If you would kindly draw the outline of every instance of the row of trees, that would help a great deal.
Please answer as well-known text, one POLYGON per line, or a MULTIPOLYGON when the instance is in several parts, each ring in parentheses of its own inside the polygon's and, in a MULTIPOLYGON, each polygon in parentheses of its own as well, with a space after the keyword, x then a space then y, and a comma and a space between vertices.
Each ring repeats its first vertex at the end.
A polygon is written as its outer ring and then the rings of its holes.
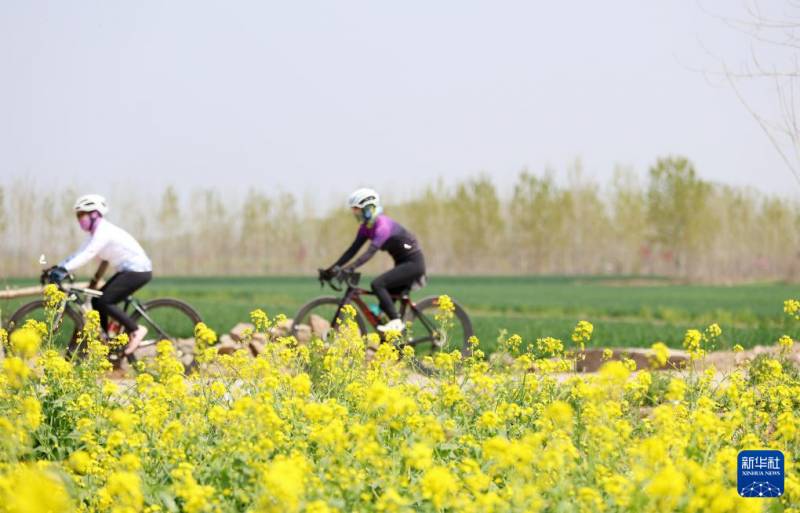
MULTIPOLYGON (((632 172, 619 169, 610 183, 601 186, 586 178, 576 165, 562 184, 550 173, 521 172, 510 194, 502 195, 488 176, 480 176, 449 186, 439 182, 428 187, 412 199, 388 204, 385 210, 417 234, 421 241, 430 273, 505 274, 616 274, 666 275, 702 281, 726 281, 760 279, 798 279, 800 275, 800 204, 794 200, 765 195, 756 191, 702 181, 691 162, 679 156, 657 160, 644 183, 632 172)), ((183 191, 170 187, 159 196, 145 201, 112 198, 115 208, 111 217, 133 233, 149 252, 159 275, 188 275, 307 274, 333 261, 349 243, 356 229, 350 213, 337 208, 324 215, 307 212, 291 194, 269 195, 255 189, 232 203, 215 190, 183 191)), ((37 191, 31 182, 18 181, 0 189, 0 273, 4 276, 31 276, 38 271, 38 254, 45 252, 54 261, 73 250, 83 239, 70 208, 78 191, 37 191)), ((370 271, 376 272, 390 265, 388 257, 372 261, 370 271)))

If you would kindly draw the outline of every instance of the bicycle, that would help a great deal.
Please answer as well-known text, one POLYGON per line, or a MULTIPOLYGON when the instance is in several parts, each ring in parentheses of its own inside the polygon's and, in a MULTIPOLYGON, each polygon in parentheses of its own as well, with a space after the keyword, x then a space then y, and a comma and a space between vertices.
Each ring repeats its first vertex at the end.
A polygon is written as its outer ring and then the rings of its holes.
MULTIPOLYGON (((139 344, 139 348, 150 346, 162 340, 170 340, 176 347, 179 339, 192 339, 196 323, 202 322, 200 314, 187 303, 173 298, 159 298, 143 302, 130 295, 124 301, 123 310, 138 324, 144 324, 148 329, 148 339, 139 344)), ((74 276, 69 275, 65 281, 69 281, 68 285, 52 279, 49 270, 45 270, 40 277, 40 284, 45 285, 51 283, 67 294, 56 310, 56 315, 50 327, 55 347, 66 347, 66 354, 68 359, 80 356, 79 337, 84 324, 84 313, 92 310, 91 298, 103 296, 102 291, 89 287, 85 288, 74 286, 74 276)), ((27 320, 48 321, 45 309, 46 300, 40 299, 24 304, 14 312, 8 322, 8 333, 24 325, 27 320)), ((125 331, 124 327, 111 318, 105 335, 108 340, 125 331)), ((116 367, 122 359, 121 350, 109 353, 110 358, 116 367)), ((102 272, 99 270, 90 285, 95 284, 102 272)), ((126 355, 127 360, 132 363, 136 360, 133 355, 126 355)))
MULTIPOLYGON (((453 300, 454 312, 452 325, 444 332, 437 324, 435 316, 439 311, 439 297, 435 296, 427 297, 417 302, 412 301, 409 294, 415 287, 410 286, 391 294, 393 300, 400 302, 399 314, 406 324, 404 335, 396 344, 399 349, 409 345, 414 348, 417 361, 421 366, 423 357, 445 349, 449 340, 459 344, 462 355, 466 357, 471 354, 470 339, 474 333, 471 320, 461 305, 453 300)), ((316 316, 326 321, 320 333, 314 333, 324 340, 330 340, 335 334, 335 328, 341 320, 343 307, 349 303, 356 308, 355 320, 362 335, 367 334, 367 323, 381 336, 381 340, 385 341, 384 335, 377 328, 382 322, 380 311, 374 310, 364 301, 363 296, 375 295, 372 291, 358 287, 361 275, 355 271, 341 270, 332 277, 326 277, 323 271, 319 269, 319 280, 322 288, 327 285, 337 292, 344 292, 343 296, 324 296, 316 298, 301 307, 292 322, 292 333, 297 339, 301 327, 321 324, 311 316, 316 316)))

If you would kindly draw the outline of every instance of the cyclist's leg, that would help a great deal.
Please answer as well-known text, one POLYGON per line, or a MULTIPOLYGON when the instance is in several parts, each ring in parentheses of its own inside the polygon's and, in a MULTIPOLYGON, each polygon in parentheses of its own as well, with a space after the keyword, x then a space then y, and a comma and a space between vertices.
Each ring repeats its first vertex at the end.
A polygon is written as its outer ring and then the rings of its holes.
POLYGON ((424 263, 421 258, 417 259, 411 259, 398 264, 392 269, 374 279, 371 284, 372 290, 379 299, 381 307, 390 319, 399 319, 399 315, 393 300, 392 301, 390 290, 399 290, 409 286, 425 272, 424 263))
POLYGON ((137 323, 130 318, 117 304, 142 287, 152 279, 152 272, 121 272, 114 275, 102 288, 103 296, 93 299, 93 305, 98 311, 102 322, 105 330, 108 316, 110 315, 119 321, 126 329, 127 333, 133 333, 138 327, 137 323))
POLYGON ((106 290, 112 291, 116 287, 115 283, 121 273, 115 273, 104 285, 100 290, 104 293, 104 297, 93 297, 91 300, 92 307, 98 312, 101 326, 104 331, 106 331, 108 327, 108 315, 109 313, 104 300, 106 297, 106 290))

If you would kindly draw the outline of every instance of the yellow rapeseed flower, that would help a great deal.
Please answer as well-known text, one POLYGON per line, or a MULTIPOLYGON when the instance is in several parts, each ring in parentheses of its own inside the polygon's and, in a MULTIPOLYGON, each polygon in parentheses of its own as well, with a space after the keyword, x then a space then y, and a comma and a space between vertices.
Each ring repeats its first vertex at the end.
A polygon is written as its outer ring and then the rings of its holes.
POLYGON ((788 299, 784 301, 784 311, 788 316, 793 318, 796 320, 800 320, 800 302, 796 299, 788 299))
POLYGON ((182 463, 170 473, 173 480, 172 488, 176 496, 183 501, 183 506, 182 510, 188 513, 201 513, 209 510, 210 502, 214 495, 214 488, 210 486, 198 484, 192 474, 193 466, 187 463, 182 463))
POLYGON ((536 344, 539 351, 548 356, 559 356, 563 351, 563 344, 561 340, 550 337, 546 337, 544 338, 540 338, 536 340, 536 344))
POLYGON ((75 510, 63 483, 54 472, 33 465, 20 464, 11 467, 7 475, 0 475, 0 511, 7 513, 67 513, 75 510))
POLYGON ((416 443, 409 447, 403 450, 403 454, 406 461, 406 465, 412 469, 423 470, 427 469, 433 465, 433 451, 431 447, 423 443, 416 443))
POLYGON ((46 308, 51 309, 55 309, 59 307, 66 298, 66 293, 60 290, 55 284, 49 284, 44 287, 43 292, 46 308))
POLYGON ((449 295, 440 295, 437 300, 437 305, 440 311, 447 314, 451 314, 455 311, 455 307, 453 302, 449 295))
POLYGON ((401 496, 395 488, 390 487, 383 492, 376 504, 376 510, 381 513, 402 513, 409 512, 412 510, 407 506, 412 502, 408 499, 401 496))
POLYGON ((683 346, 689 353, 692 360, 697 360, 703 358, 705 355, 705 351, 702 347, 702 345, 704 338, 702 333, 695 329, 688 329, 684 337, 683 346))
POLYGON ((669 383, 667 391, 665 395, 665 399, 672 401, 682 401, 684 398, 687 389, 687 385, 685 381, 681 379, 677 378, 672 378, 669 383))
POLYGON ((570 430, 572 426, 573 416, 573 409, 569 404, 563 401, 555 401, 548 405, 547 405, 543 413, 543 418, 551 422, 554 427, 558 429, 570 430))
POLYGON ((475 426, 479 429, 486 429, 491 430, 496 428, 500 426, 502 420, 499 416, 495 411, 485 411, 479 418, 475 426))
POLYGON ((269 329, 271 325, 268 315, 261 309, 254 309, 250 314, 251 321, 254 325, 257 332, 265 333, 269 329))
POLYGON ((69 465, 76 473, 81 474, 87 474, 91 467, 92 463, 92 459, 90 455, 84 451, 80 450, 72 453, 69 457, 69 465))
POLYGON ((585 320, 580 320, 576 325, 571 336, 572 340, 577 343, 581 344, 581 346, 590 340, 593 332, 593 325, 589 322, 585 320))
POLYGON ((778 341, 778 345, 782 350, 787 351, 791 349, 794 343, 794 340, 790 337, 786 335, 782 335, 778 341))
POLYGON ((280 456, 267 465, 262 479, 263 489, 262 495, 258 503, 258 511, 267 513, 274 512, 284 512, 291 513, 299 511, 301 501, 306 489, 305 482, 308 464, 303 456, 297 455, 289 457, 280 456))
POLYGON ((2 362, 2 367, 8 384, 14 388, 20 388, 31 374, 31 370, 22 359, 16 356, 6 358, 2 362))
POLYGON ((41 336, 36 330, 24 327, 12 332, 10 336, 10 343, 13 353, 24 359, 32 358, 37 352, 41 343, 41 336))
POLYGON ((459 488, 454 476, 447 467, 441 465, 437 465, 427 470, 422 478, 421 485, 422 493, 423 497, 431 502, 436 510, 440 510, 450 505, 451 501, 459 488))
POLYGON ((102 488, 98 494, 101 502, 106 503, 111 507, 111 513, 137 513, 141 511, 144 500, 141 489, 141 479, 137 473, 126 471, 118 471, 110 474, 104 488, 102 488))
POLYGON ((194 327, 194 336, 199 348, 203 349, 214 344, 217 340, 217 335, 215 331, 210 328, 204 323, 200 322, 194 327))
POLYGON ((654 475, 650 481, 645 487, 645 492, 655 507, 655 511, 667 513, 675 511, 677 506, 681 499, 686 488, 686 477, 671 464, 667 464, 659 472, 654 475))
POLYGON ((40 426, 43 419, 41 403, 34 397, 25 397, 21 402, 26 426, 31 430, 35 430, 40 426))
POLYGON ((705 333, 706 337, 710 339, 719 337, 723 333, 719 325, 715 323, 713 323, 707 327, 705 333))
POLYGON ((668 347, 662 342, 655 342, 651 347, 654 354, 654 360, 658 367, 662 367, 665 366, 668 360, 670 351, 668 347))

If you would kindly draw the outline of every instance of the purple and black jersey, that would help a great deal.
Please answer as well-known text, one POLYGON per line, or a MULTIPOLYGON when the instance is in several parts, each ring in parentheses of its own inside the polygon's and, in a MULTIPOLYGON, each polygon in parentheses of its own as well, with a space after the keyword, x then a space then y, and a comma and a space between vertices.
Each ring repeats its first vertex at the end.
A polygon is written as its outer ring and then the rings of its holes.
POLYGON ((358 232, 357 237, 365 237, 371 240, 372 244, 381 250, 387 251, 397 263, 404 261, 409 256, 420 251, 418 243, 414 235, 397 222, 385 215, 381 214, 377 218, 371 228, 364 223, 360 226, 358 232))
POLYGON ((335 264, 340 266, 349 261, 367 240, 371 241, 370 247, 353 265, 357 267, 363 264, 379 250, 387 251, 398 265, 421 254, 421 250, 415 236, 401 225, 386 215, 380 214, 369 228, 366 223, 360 225, 356 238, 351 246, 335 264))

